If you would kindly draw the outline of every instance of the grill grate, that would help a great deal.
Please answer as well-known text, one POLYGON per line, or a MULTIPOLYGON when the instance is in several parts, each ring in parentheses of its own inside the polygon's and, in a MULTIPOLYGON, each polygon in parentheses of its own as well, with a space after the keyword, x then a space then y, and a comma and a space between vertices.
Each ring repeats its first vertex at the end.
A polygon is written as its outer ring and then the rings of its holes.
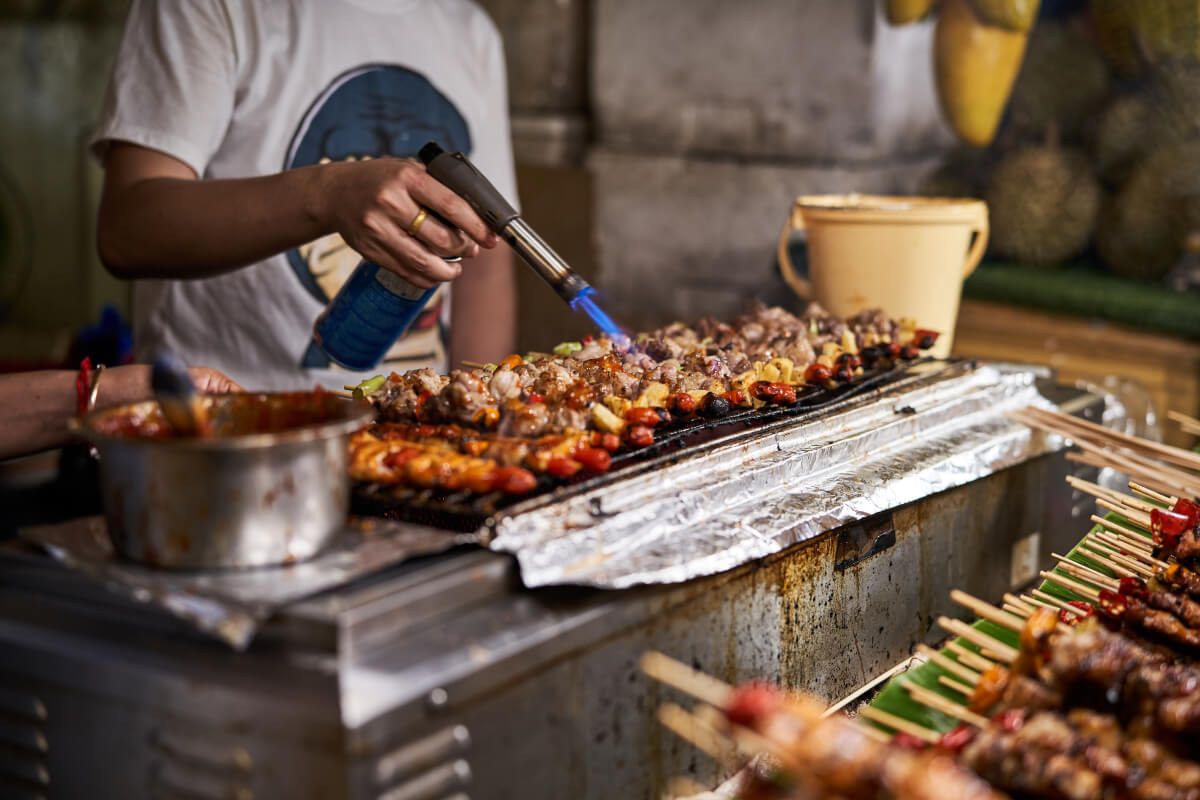
POLYGON ((744 409, 717 419, 690 418, 656 430, 654 443, 644 448, 617 451, 613 456, 611 469, 603 474, 560 479, 545 475, 539 476, 536 488, 526 495, 510 496, 500 492, 478 495, 465 491, 454 492, 366 483, 355 484, 352 502, 353 513, 463 532, 475 532, 494 523, 497 515, 514 515, 626 477, 633 473, 704 451, 711 442, 731 435, 819 414, 875 391, 880 391, 901 381, 913 366, 931 360, 924 358, 865 373, 853 382, 832 388, 812 387, 798 397, 794 405, 744 409))

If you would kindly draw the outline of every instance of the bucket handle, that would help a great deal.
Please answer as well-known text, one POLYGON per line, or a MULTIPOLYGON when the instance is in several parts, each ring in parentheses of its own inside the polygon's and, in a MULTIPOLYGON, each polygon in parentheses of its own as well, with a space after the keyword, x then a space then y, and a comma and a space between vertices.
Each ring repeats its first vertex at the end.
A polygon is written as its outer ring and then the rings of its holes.
POLYGON ((810 280, 801 277, 796 273, 788 251, 789 240, 792 233, 805 228, 801 207, 796 203, 785 221, 779 237, 777 249, 777 258, 783 277, 786 282, 798 296, 804 299, 811 299, 812 287, 810 280))
POLYGON ((982 259, 988 243, 990 230, 987 205, 979 201, 975 218, 972 222, 971 231, 975 236, 966 256, 963 277, 964 279, 972 274, 982 259))
MULTIPOLYGON (((797 203, 792 209, 782 228, 777 247, 777 258, 784 280, 798 296, 804 299, 812 299, 812 282, 801 277, 796 272, 788 251, 789 240, 793 232, 805 229, 802 207, 797 203)), ((974 235, 974 239, 966 255, 963 275, 964 279, 972 274, 982 259, 988 243, 990 230, 987 206, 983 203, 978 203, 976 216, 971 223, 971 231, 974 235)))

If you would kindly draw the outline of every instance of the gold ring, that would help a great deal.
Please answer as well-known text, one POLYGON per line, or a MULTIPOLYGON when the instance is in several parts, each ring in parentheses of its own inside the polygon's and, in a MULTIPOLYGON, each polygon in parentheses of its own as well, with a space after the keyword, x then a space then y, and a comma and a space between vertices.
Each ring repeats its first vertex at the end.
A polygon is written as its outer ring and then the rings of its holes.
POLYGON ((415 236, 428 215, 428 210, 422 206, 408 227, 407 230, 408 235, 415 236))

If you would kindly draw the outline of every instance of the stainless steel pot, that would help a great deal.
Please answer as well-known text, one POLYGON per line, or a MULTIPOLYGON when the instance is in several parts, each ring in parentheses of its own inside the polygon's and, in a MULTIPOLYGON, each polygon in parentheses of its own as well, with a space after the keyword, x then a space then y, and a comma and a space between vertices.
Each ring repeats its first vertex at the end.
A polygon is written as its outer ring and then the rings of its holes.
POLYGON ((116 429, 114 421, 151 418, 159 413, 154 401, 95 412, 85 417, 77 427, 95 444, 100 456, 100 479, 106 519, 114 547, 125 557, 161 568, 251 567, 292 563, 314 557, 337 533, 347 520, 350 488, 347 466, 347 436, 370 421, 371 411, 365 404, 352 403, 332 395, 227 395, 205 398, 214 420, 228 415, 233 404, 239 404, 242 431, 210 438, 142 438, 116 429), (247 404, 285 404, 289 398, 306 398, 309 421, 284 430, 246 433, 247 404))

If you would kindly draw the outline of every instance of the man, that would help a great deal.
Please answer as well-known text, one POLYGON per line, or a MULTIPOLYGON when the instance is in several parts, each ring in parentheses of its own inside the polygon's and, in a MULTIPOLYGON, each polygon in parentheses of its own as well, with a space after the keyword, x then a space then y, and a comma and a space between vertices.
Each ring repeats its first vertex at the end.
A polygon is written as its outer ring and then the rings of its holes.
POLYGON ((134 348, 140 361, 167 347, 189 362, 211 364, 248 388, 305 389, 316 382, 332 387, 361 379, 332 365, 312 339, 312 323, 360 260, 360 254, 423 288, 444 284, 422 315, 385 357, 384 371, 430 366, 442 371, 460 359, 500 360, 515 346, 515 300, 511 256, 468 205, 409 160, 428 140, 465 153, 511 202, 515 195, 502 48, 496 28, 477 6, 464 0, 134 0, 92 148, 107 168, 97 238, 102 259, 113 275, 138 279, 134 301, 134 348), (444 226, 421 209, 435 211, 459 229, 444 226), (461 265, 443 257, 466 256, 461 265))

